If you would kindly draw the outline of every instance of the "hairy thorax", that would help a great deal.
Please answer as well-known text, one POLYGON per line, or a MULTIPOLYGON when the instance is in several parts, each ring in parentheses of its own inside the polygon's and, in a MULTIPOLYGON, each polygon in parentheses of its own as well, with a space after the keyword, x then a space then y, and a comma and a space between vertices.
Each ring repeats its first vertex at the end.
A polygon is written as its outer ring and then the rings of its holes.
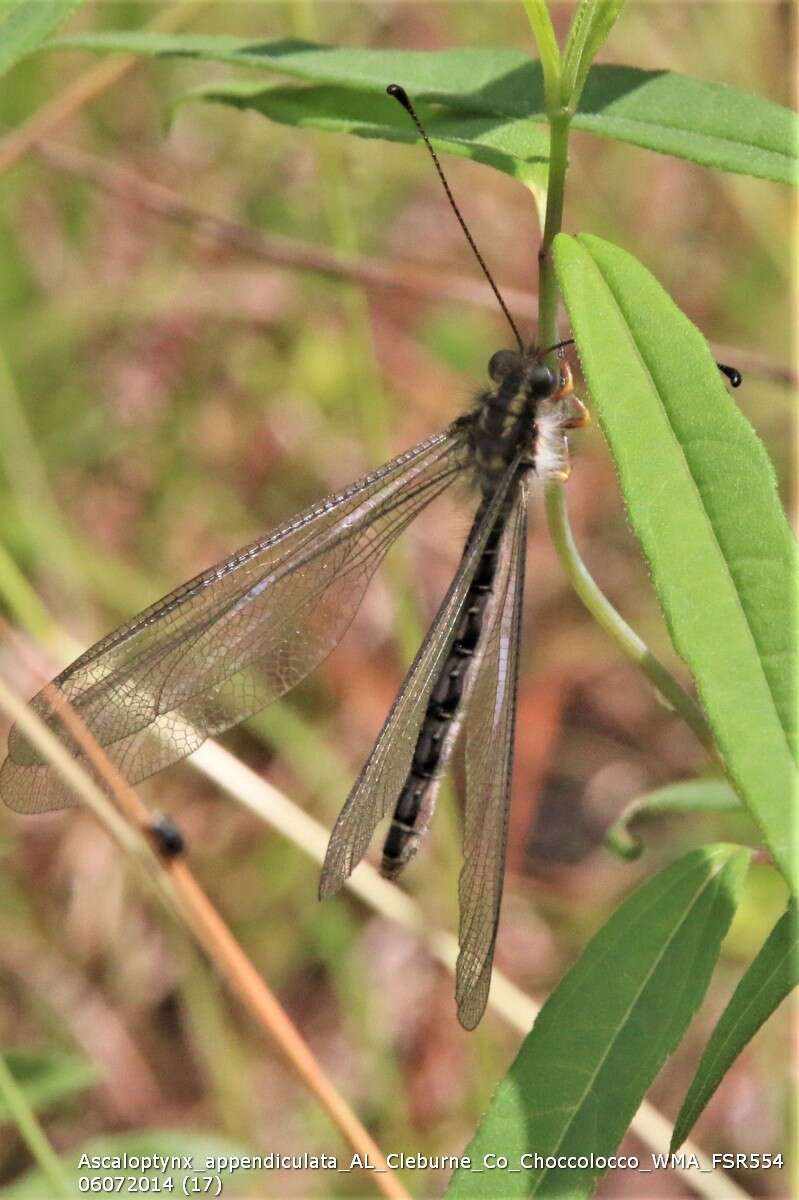
POLYGON ((480 395, 471 414, 470 437, 477 480, 484 495, 495 488, 508 468, 516 461, 542 478, 564 478, 569 473, 565 432, 573 418, 573 392, 571 372, 566 365, 555 371, 543 364, 533 350, 524 354, 501 350, 489 363, 489 372, 495 385, 480 395))

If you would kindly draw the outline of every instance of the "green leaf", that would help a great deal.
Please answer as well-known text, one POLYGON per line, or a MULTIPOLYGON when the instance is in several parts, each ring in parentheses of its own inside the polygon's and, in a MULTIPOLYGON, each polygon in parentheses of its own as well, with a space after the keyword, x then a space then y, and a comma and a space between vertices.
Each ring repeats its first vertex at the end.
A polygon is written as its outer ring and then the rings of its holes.
MULTIPOLYGON (((48 1050, 10 1049, 2 1053, 8 1067, 23 1092, 28 1105, 36 1112, 50 1110, 64 1100, 90 1087, 97 1081, 98 1073, 94 1065, 79 1057, 48 1050)), ((0 1096, 0 1120, 8 1120, 11 1114, 0 1096)))
POLYGON ((0 4, 0 75, 5 74, 21 59, 39 48, 44 41, 62 21, 80 4, 83 0, 38 0, 34 3, 29 0, 7 0, 0 4))
POLYGON ((686 1138, 726 1072, 760 1027, 784 999, 799 983, 799 935, 796 906, 792 904, 776 925, 763 947, 744 975, 717 1025, 705 1050, 699 1067, 676 1121, 670 1149, 675 1151, 686 1138))
MULTIPOLYGON (((55 39, 48 46, 81 48, 97 51, 124 51, 156 57, 171 55, 257 68, 323 84, 334 84, 379 95, 392 80, 403 84, 414 99, 445 104, 447 108, 477 116, 545 123, 546 117, 542 68, 520 51, 497 48, 461 49, 436 52, 327 47, 299 41, 259 42, 228 36, 109 31, 55 39)), ((602 64, 591 68, 572 127, 725 170, 785 182, 797 179, 798 118, 790 110, 736 88, 666 72, 649 72, 627 67, 602 64)))
POLYGON ((596 54, 608 36, 618 17, 625 0, 581 0, 572 19, 564 55, 562 102, 568 106, 575 107, 596 54))
POLYGON ((561 72, 561 56, 546 0, 523 0, 524 5, 540 56, 543 72, 547 108, 550 113, 556 111, 560 102, 561 72))
POLYGON ((731 780, 759 826, 778 864, 796 888, 797 865, 794 853, 795 740, 794 543, 778 501, 772 469, 762 445, 730 397, 701 334, 679 310, 648 271, 629 254, 595 236, 557 237, 555 245, 556 270, 571 318, 588 386, 615 462, 631 526, 641 544, 675 647, 691 671, 731 780))
POLYGON ((704 995, 724 937, 738 902, 750 855, 739 847, 716 845, 691 852, 639 888, 609 919, 545 1003, 507 1076, 499 1085, 467 1153, 477 1170, 458 1169, 446 1194, 451 1197, 544 1196, 577 1198, 590 1195, 603 1170, 601 1166, 548 1168, 523 1162, 522 1156, 610 1155, 615 1150, 654 1077, 678 1043, 704 995), (479 1170, 485 1154, 505 1154, 511 1168, 501 1173, 501 1193, 497 1192, 497 1172, 479 1170))
POLYGON ((677 813, 708 812, 723 813, 741 811, 741 802, 732 787, 723 779, 696 779, 666 786, 652 791, 628 803, 605 835, 606 844, 623 858, 630 860, 639 858, 643 848, 641 842, 630 834, 629 825, 638 817, 677 813))
MULTIPOLYGON (((95 1191, 89 1186, 93 1179, 100 1184, 98 1191, 103 1192, 102 1181, 112 1177, 133 1177, 152 1181, 149 1190, 140 1184, 139 1191, 156 1191, 160 1194, 178 1196, 192 1194, 190 1184, 200 1178, 199 1194, 203 1194, 203 1176, 220 1176, 224 1196, 253 1196, 253 1177, 250 1170, 243 1168, 231 1170, 207 1166, 208 1159, 218 1161, 253 1155, 252 1149, 214 1135, 175 1129, 116 1134, 94 1139, 61 1160, 73 1180, 74 1194, 95 1191), (146 1169, 135 1164, 158 1155, 163 1161, 146 1169), (181 1165, 182 1155, 191 1159, 191 1170, 184 1170, 181 1165), (167 1181, 172 1181, 172 1187, 163 1187, 167 1181)), ((53 1193, 40 1170, 30 1170, 3 1189, 3 1200, 38 1200, 53 1193)))
POLYGON ((582 93, 572 127, 729 172, 745 174, 784 183, 799 183, 799 121, 796 114, 759 96, 728 85, 701 80, 671 72, 641 71, 630 67, 593 66, 582 93))
MULTIPOLYGON (((203 86, 181 96, 180 101, 203 99, 254 110, 279 123, 353 134, 366 138, 380 138, 409 144, 420 140, 413 124, 395 101, 384 95, 374 96, 342 87, 270 88, 254 80, 229 80, 203 86)), ((548 159, 549 140, 547 131, 527 121, 507 120, 499 124, 492 118, 440 111, 424 104, 418 104, 417 109, 430 137, 439 149, 485 163, 516 177, 527 180, 536 168, 545 172, 548 159)))

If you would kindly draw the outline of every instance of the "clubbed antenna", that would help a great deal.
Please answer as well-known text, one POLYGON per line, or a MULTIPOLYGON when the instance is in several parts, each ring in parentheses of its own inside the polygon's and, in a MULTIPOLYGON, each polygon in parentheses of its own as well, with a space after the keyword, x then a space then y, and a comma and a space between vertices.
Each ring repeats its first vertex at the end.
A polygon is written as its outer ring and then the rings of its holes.
POLYGON ((739 387, 742 381, 742 376, 740 371, 735 367, 719 362, 715 363, 720 372, 726 376, 733 388, 739 387))
POLYGON ((450 204, 469 244, 514 334, 520 353, 524 353, 524 346, 519 331, 470 232, 453 196, 435 150, 405 90, 399 84, 393 83, 387 87, 387 94, 398 101, 411 117, 430 154, 450 204))

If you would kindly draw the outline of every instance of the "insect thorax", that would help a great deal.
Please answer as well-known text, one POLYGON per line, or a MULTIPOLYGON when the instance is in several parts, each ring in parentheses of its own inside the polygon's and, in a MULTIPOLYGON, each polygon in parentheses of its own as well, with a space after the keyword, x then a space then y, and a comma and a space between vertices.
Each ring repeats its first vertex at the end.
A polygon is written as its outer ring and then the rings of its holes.
POLYGON ((567 415, 567 399, 572 390, 571 375, 567 367, 556 373, 531 354, 522 356, 506 350, 493 357, 488 369, 496 385, 478 396, 473 410, 470 434, 477 480, 483 494, 490 493, 511 464, 521 456, 521 465, 545 479, 561 475, 566 466, 566 443, 563 430, 567 415))

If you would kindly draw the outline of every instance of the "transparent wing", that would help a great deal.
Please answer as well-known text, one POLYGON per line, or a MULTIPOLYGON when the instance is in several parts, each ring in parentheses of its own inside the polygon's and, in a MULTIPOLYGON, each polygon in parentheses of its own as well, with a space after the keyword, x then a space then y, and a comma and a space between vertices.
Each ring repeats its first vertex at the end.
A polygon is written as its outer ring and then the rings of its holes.
MULTIPOLYGON (((351 622, 372 575, 395 538, 423 508, 446 488, 469 460, 462 424, 456 423, 185 584, 89 649, 53 681, 129 781, 135 782, 193 752, 203 741, 266 706, 300 682, 336 645, 351 622)), ((0 770, 0 793, 7 806, 30 813, 73 804, 71 792, 16 728, 9 735, 9 756, 0 770)), ((85 764, 82 752, 41 693, 31 702, 35 710, 85 764)))
POLYGON ((489 534, 498 516, 516 471, 515 464, 508 471, 467 545, 458 570, 393 704, 373 749, 332 830, 320 881, 320 896, 324 898, 338 891, 365 853, 378 823, 394 806, 407 775, 430 693, 448 653, 470 584, 489 534))
POLYGON ((480 1021, 488 998, 503 886, 511 787, 521 614, 526 550, 526 485, 522 483, 500 545, 497 575, 464 720, 466 787, 463 845, 464 861, 459 882, 459 954, 456 970, 456 999, 460 1024, 471 1030, 480 1021))

